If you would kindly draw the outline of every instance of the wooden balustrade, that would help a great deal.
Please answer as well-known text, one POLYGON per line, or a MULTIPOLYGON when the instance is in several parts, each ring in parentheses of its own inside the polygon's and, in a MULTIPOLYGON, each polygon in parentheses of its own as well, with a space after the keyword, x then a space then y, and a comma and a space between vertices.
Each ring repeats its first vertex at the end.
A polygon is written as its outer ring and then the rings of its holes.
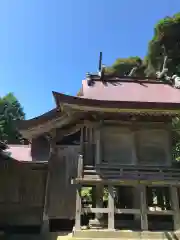
POLYGON ((160 166, 153 167, 145 166, 131 166, 113 165, 103 164, 99 164, 94 167, 90 166, 85 166, 83 171, 84 175, 84 179, 87 175, 89 179, 91 175, 92 176, 95 176, 100 179, 110 179, 129 180, 136 180, 157 181, 179 181, 180 177, 180 169, 173 168, 160 166))

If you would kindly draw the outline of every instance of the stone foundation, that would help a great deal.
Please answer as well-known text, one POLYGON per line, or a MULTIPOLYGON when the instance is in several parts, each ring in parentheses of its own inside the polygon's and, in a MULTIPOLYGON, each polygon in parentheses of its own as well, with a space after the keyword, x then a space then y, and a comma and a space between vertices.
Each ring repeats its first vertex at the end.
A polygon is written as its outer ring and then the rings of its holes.
POLYGON ((121 240, 126 239, 128 240, 131 239, 135 240, 144 239, 150 240, 151 239, 157 240, 155 239, 164 239, 162 240, 168 239, 166 240, 173 239, 171 240, 176 239, 174 240, 180 239, 180 232, 154 232, 146 231, 142 232, 128 231, 121 231, 99 230, 81 230, 77 231, 74 231, 72 238, 73 239, 83 240, 100 239, 123 239, 121 240))

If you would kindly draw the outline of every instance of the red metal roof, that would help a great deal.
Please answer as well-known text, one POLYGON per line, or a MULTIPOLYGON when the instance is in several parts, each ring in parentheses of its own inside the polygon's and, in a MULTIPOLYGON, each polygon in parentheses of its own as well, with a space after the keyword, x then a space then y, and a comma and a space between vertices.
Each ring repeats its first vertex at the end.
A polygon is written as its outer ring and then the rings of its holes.
POLYGON ((31 146, 29 145, 8 145, 8 149, 6 150, 5 151, 5 152, 9 152, 10 153, 10 157, 11 157, 16 160, 22 162, 27 162, 32 161, 31 150, 31 146))
POLYGON ((94 81, 90 87, 87 80, 83 80, 82 84, 81 93, 79 96, 70 96, 62 94, 57 92, 53 92, 57 107, 47 113, 33 119, 20 121, 19 120, 17 124, 20 129, 26 129, 31 128, 52 120, 61 116, 63 113, 60 111, 63 104, 67 104, 87 106, 95 108, 95 107, 106 108, 135 109, 146 109, 161 110, 165 110, 165 114, 169 114, 169 110, 175 110, 172 115, 180 112, 180 89, 177 89, 170 85, 165 83, 154 80, 123 79, 115 80, 113 81, 94 81))
POLYGON ((111 82, 103 83, 99 81, 95 82, 93 86, 88 86, 87 81, 88 80, 83 80, 83 94, 82 98, 97 100, 114 101, 139 102, 144 102, 167 103, 180 103, 180 89, 177 89, 172 86, 168 84, 143 81, 127 81, 111 82))

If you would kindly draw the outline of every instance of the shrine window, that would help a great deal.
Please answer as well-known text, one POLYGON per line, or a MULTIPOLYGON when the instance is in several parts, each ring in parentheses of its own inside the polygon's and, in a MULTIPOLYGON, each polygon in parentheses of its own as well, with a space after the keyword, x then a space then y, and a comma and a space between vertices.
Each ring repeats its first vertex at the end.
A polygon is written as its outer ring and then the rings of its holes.
POLYGON ((164 165, 168 163, 168 134, 166 131, 162 130, 142 130, 136 134, 136 151, 137 161, 139 164, 152 165, 164 165))

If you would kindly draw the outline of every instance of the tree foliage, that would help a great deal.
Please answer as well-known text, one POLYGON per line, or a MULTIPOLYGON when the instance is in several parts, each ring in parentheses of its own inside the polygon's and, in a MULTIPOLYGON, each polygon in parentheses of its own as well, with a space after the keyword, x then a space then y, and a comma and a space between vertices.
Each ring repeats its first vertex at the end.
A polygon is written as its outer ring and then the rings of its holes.
POLYGON ((135 67, 140 63, 142 62, 142 66, 136 71, 136 75, 137 77, 141 77, 145 76, 145 71, 146 67, 141 58, 136 56, 136 57, 123 58, 119 58, 110 66, 106 68, 106 72, 111 73, 113 73, 120 76, 128 75, 131 71, 133 67, 135 67))
POLYGON ((147 51, 147 55, 142 59, 138 56, 126 58, 118 58, 112 65, 107 67, 106 70, 107 72, 114 73, 121 76, 124 75, 128 75, 133 67, 135 67, 139 61, 142 61, 142 65, 136 72, 136 76, 139 77, 147 76, 154 77, 156 72, 162 69, 163 64, 164 56, 168 56, 168 60, 167 65, 169 75, 175 74, 180 74, 180 12, 171 17, 166 17, 162 19, 155 25, 153 38, 149 42, 147 51))
POLYGON ((168 56, 168 61, 167 66, 170 75, 175 74, 173 73, 180 74, 180 13, 178 13, 171 17, 164 17, 166 18, 160 20, 156 25, 154 29, 154 35, 148 46, 148 51, 146 61, 147 59, 146 65, 147 63, 147 71, 150 75, 154 74, 155 71, 159 70, 162 66, 163 59, 165 55, 168 56))
POLYGON ((14 93, 10 93, 5 96, 1 98, 0 99, 0 140, 5 142, 9 144, 16 144, 21 143, 22 138, 20 134, 16 128, 14 122, 14 120, 23 120, 25 117, 25 113, 24 115, 23 109, 21 105, 17 99, 13 94, 14 93))

